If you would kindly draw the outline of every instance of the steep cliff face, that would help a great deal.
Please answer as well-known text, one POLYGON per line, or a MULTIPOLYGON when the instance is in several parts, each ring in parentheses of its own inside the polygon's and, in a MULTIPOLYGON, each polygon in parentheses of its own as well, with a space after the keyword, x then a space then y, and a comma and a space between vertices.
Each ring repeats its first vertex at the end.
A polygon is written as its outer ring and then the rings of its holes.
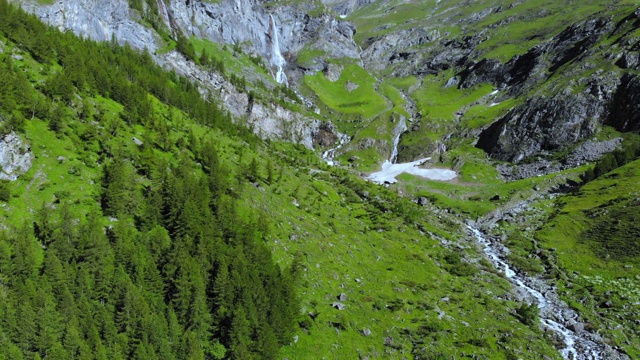
POLYGON ((26 1, 19 1, 20 5, 26 10, 35 14, 44 21, 62 30, 70 30, 79 35, 99 41, 107 41, 115 39, 122 43, 128 43, 133 47, 139 49, 146 48, 153 53, 159 46, 161 40, 153 30, 142 25, 140 15, 131 10, 126 0, 103 1, 95 0, 85 1, 59 1, 49 5, 40 5, 36 2, 26 1))
MULTIPOLYGON (((359 58, 359 50, 353 39, 355 28, 350 23, 338 20, 326 14, 315 17, 309 16, 304 10, 289 6, 268 8, 259 0, 224 0, 213 3, 200 1, 180 0, 169 1, 157 0, 158 11, 170 33, 203 38, 221 44, 237 45, 247 53, 262 56, 267 64, 276 55, 283 55, 286 62, 284 72, 291 74, 294 80, 303 71, 290 62, 304 48, 320 50, 323 58, 316 59, 315 66, 321 69, 326 58, 359 58), (273 54, 276 45, 281 54, 273 54)), ((166 44, 159 34, 145 24, 140 13, 130 8, 126 0, 107 2, 91 0, 57 2, 51 5, 43 5, 30 1, 20 2, 24 9, 34 13, 44 21, 61 29, 68 30, 98 41, 116 40, 120 43, 127 43, 138 49, 146 49, 153 53, 155 59, 164 66, 197 81, 203 89, 207 89, 220 96, 228 110, 238 118, 246 116, 258 133, 266 137, 295 141, 311 148, 313 143, 313 135, 317 133, 320 122, 302 113, 297 113, 277 105, 250 104, 248 95, 240 91, 219 74, 204 70, 174 51, 166 53, 156 52, 166 44)), ((145 5, 143 12, 152 11, 145 5)))
POLYGON ((289 141, 302 144, 313 150, 315 139, 320 132, 321 122, 303 113, 298 113, 285 108, 277 103, 267 104, 251 100, 248 94, 240 91, 220 74, 204 70, 176 51, 172 51, 156 57, 157 61, 163 66, 174 70, 178 73, 191 79, 200 85, 203 94, 210 93, 218 97, 234 117, 238 119, 246 119, 247 123, 254 129, 255 133, 265 138, 289 141))
POLYGON ((306 46, 325 50, 329 58, 358 57, 358 51, 353 39, 355 30, 351 24, 337 20, 325 14, 318 17, 310 17, 303 10, 288 6, 267 9, 259 2, 255 0, 222 1, 214 3, 184 0, 175 0, 170 3, 169 10, 181 30, 188 34, 208 39, 218 43, 231 44, 239 44, 246 52, 259 54, 266 58, 270 58, 274 31, 278 31, 281 51, 289 58, 306 46), (275 19, 276 29, 271 26, 270 15, 275 19))
MULTIPOLYGON (((258 0, 223 0, 215 2, 187 0, 157 0, 157 10, 170 33, 204 38, 217 43, 239 46, 245 53, 261 56, 268 65, 273 58, 284 59, 283 68, 290 86, 300 85, 303 75, 325 69, 330 59, 347 58, 374 73, 382 81, 387 77, 451 76, 446 86, 467 91, 488 82, 501 91, 496 102, 515 98, 514 107, 496 119, 494 123, 479 131, 478 146, 497 159, 517 162, 532 155, 557 150, 591 136, 603 125, 611 125, 622 131, 636 131, 640 128, 637 109, 639 85, 634 73, 640 69, 639 40, 636 30, 640 23, 640 11, 629 11, 629 5, 606 6, 605 2, 594 2, 588 11, 559 17, 553 11, 567 11, 566 4, 540 10, 519 1, 478 1, 472 9, 459 2, 415 2, 398 4, 393 2, 368 0, 324 0, 319 4, 288 2, 284 5, 258 0), (508 33, 513 28, 521 32, 515 34, 508 33), (355 23, 342 20, 345 15, 355 23), (532 26, 531 18, 541 25, 532 26)), ((276 105, 256 104, 219 74, 205 72, 176 53, 157 51, 167 45, 163 39, 143 21, 142 16, 151 9, 145 6, 141 12, 130 9, 126 0, 107 2, 72 0, 42 6, 32 1, 22 2, 23 6, 51 24, 97 40, 107 41, 113 38, 139 49, 146 48, 156 53, 155 58, 166 67, 197 80, 203 89, 209 89, 223 99, 229 111, 238 117, 246 117, 260 134, 313 144, 312 138, 298 135, 318 133, 317 121, 305 111, 295 112, 276 105), (308 127, 303 131, 289 131, 301 127, 308 127)), ((269 70, 274 77, 279 67, 272 64, 269 70)), ((257 76, 249 81, 266 80, 257 76)), ((463 108, 455 114, 465 114, 463 108)))
MULTIPOLYGON (((271 53, 274 28, 270 25, 270 14, 275 18, 282 52, 287 55, 296 53, 306 46, 324 49, 328 58, 359 57, 359 50, 353 39, 355 29, 352 24, 338 20, 326 14, 315 17, 309 16, 303 9, 290 6, 268 8, 259 0, 225 0, 214 2, 183 0, 164 1, 158 0, 158 11, 167 26, 188 36, 195 36, 208 39, 221 44, 239 45, 248 53, 259 54, 268 59, 271 53)), ((128 43, 135 48, 156 51, 163 42, 154 30, 144 25, 140 14, 130 8, 126 0, 103 2, 95 0, 86 1, 63 1, 48 5, 41 5, 33 1, 18 1, 25 10, 35 13, 44 21, 63 30, 70 30, 78 34, 100 41, 108 41, 114 37, 121 43, 128 43)), ((142 12, 150 11, 146 6, 142 12)))
POLYGON ((480 134, 477 146, 496 158, 516 162, 541 152, 558 150, 591 136, 602 125, 610 125, 620 131, 639 131, 640 119, 637 104, 640 97, 640 89, 637 77, 629 72, 628 65, 632 65, 637 41, 631 30, 637 27, 639 10, 616 24, 611 18, 592 19, 571 26, 549 41, 534 48, 521 57, 516 57, 503 66, 490 67, 477 64, 463 72, 461 86, 472 86, 479 80, 492 82, 497 87, 506 88, 512 96, 529 96, 529 100, 514 108, 480 134))

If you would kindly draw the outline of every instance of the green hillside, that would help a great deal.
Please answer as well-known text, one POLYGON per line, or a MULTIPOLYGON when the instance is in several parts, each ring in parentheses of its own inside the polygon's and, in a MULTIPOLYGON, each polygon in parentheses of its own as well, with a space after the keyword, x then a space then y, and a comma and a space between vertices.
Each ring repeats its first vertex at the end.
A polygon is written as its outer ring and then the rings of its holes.
POLYGON ((555 263, 565 273, 560 279, 560 286, 569 304, 579 310, 588 320, 590 325, 599 329, 629 349, 632 356, 638 356, 640 327, 636 324, 638 307, 640 299, 640 262, 638 221, 640 208, 637 185, 640 175, 640 160, 635 160, 587 184, 576 193, 563 199, 557 204, 554 216, 536 235, 543 246, 554 249, 555 263))
POLYGON ((49 28, 3 1, 1 5, 0 102, 4 133, 17 133, 33 156, 33 166, 15 181, 1 183, 3 232, 0 237, 0 359, 101 359, 322 358, 460 356, 475 354, 493 358, 534 357, 527 349, 558 357, 551 343, 537 327, 525 325, 515 314, 516 302, 503 300, 510 285, 486 262, 477 262, 478 250, 458 232, 462 224, 433 215, 434 207, 421 207, 396 193, 364 181, 345 170, 327 167, 314 153, 295 145, 262 141, 230 119, 212 99, 202 99, 195 86, 172 73, 162 72, 147 55, 109 43, 98 44, 49 28))
MULTIPOLYGON (((632 358, 640 356, 639 304, 640 296, 639 196, 636 187, 640 173, 638 137, 595 124, 591 138, 608 142, 622 136, 621 150, 604 156, 594 167, 584 161, 552 171, 521 177, 502 176, 499 167, 515 170, 549 159, 561 164, 587 137, 558 152, 550 151, 517 164, 496 161, 475 145, 481 131, 534 95, 543 98, 582 91, 588 86, 578 81, 599 72, 595 58, 609 74, 632 73, 603 60, 618 43, 632 41, 638 22, 623 22, 637 4, 633 1, 586 1, 575 7, 567 2, 473 1, 376 1, 358 7, 346 18, 356 25, 355 40, 365 56, 374 42, 396 32, 398 44, 415 29, 427 35, 395 55, 407 57, 379 70, 365 59, 327 59, 324 71, 297 70, 294 86, 277 85, 260 55, 243 53, 243 44, 218 44, 194 36, 170 35, 153 1, 131 1, 137 15, 152 5, 143 18, 167 44, 159 53, 177 50, 202 69, 215 74, 250 102, 273 103, 347 134, 351 140, 335 155, 341 166, 328 166, 318 153, 297 144, 259 137, 225 109, 224 95, 156 65, 151 55, 113 41, 98 43, 50 27, 5 0, 0 0, 0 139, 19 139, 13 154, 30 157, 31 166, 14 181, 0 180, 0 360, 90 359, 560 359, 564 340, 541 321, 532 300, 514 293, 514 284, 491 262, 466 225, 472 224, 505 249, 501 256, 523 275, 545 280, 580 317, 585 329, 632 358), (475 61, 492 58, 502 65, 578 22, 600 14, 619 24, 618 33, 593 46, 595 57, 577 60, 556 72, 542 69, 547 78, 511 93, 484 79, 458 87, 462 69, 475 61), (445 183, 401 173, 398 183, 383 187, 362 179, 390 156, 392 140, 403 122, 407 128, 400 141, 399 162, 432 156, 429 165, 454 169, 458 178, 445 183), (458 67, 426 64, 444 48, 457 50, 482 37, 458 67), (435 153, 437 145, 446 145, 446 152, 435 153)), ((311 67, 326 51, 306 48, 299 54, 285 54, 311 67)), ((326 19, 337 14, 327 6, 287 0, 326 19)), ((283 4, 267 2, 269 12, 283 4)))

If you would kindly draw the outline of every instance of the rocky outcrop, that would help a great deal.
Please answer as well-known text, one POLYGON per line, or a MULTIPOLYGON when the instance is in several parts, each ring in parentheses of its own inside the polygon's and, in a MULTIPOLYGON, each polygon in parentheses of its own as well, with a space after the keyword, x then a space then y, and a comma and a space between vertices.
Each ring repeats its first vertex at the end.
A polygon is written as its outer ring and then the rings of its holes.
POLYGON ((561 94, 552 98, 546 98, 540 97, 531 99, 524 104, 513 109, 504 116, 481 133, 476 146, 482 149, 495 158, 518 163, 525 158, 543 151, 554 151, 593 135, 598 125, 598 119, 603 114, 605 109, 602 103, 595 101, 593 97, 585 94, 573 95, 561 94))
POLYGON ((309 118, 297 113, 284 108, 278 105, 257 103, 252 108, 252 110, 247 119, 249 124, 253 127, 257 134, 264 138, 279 139, 285 140, 301 144, 310 149, 313 149, 316 137, 320 130, 322 123, 320 120, 309 118))
MULTIPOLYGON (((158 8, 165 23, 175 33, 198 36, 222 44, 239 45, 246 52, 260 55, 267 59, 271 57, 273 32, 270 17, 274 18, 279 35, 279 45, 285 58, 291 57, 305 47, 322 50, 326 57, 337 58, 345 57, 358 58, 359 51, 353 40, 355 29, 353 25, 324 14, 312 18, 302 10, 289 6, 268 9, 258 0, 225 0, 214 2, 183 0, 166 1, 158 0, 158 8)), ((318 131, 321 122, 275 104, 269 105, 254 103, 247 94, 240 92, 218 73, 203 70, 176 52, 172 51, 164 54, 154 54, 154 59, 164 67, 194 80, 199 86, 204 96, 209 91, 218 96, 228 110, 237 118, 245 117, 256 132, 267 138, 276 138, 298 142, 312 148, 313 137, 318 131)), ((70 30, 79 35, 102 41, 116 40, 120 43, 127 43, 138 49, 148 49, 153 53, 163 45, 162 39, 150 28, 144 25, 139 13, 129 8, 128 2, 124 0, 105 2, 72 0, 46 5, 40 5, 34 2, 25 2, 22 7, 34 13, 44 21, 63 30, 70 30)), ((296 71, 291 65, 287 71, 296 71)))
POLYGON ((590 140, 581 144, 574 149, 564 158, 559 160, 555 160, 544 158, 538 158, 534 161, 526 163, 515 164, 501 164, 497 166, 497 170, 505 180, 510 181, 550 174, 577 167, 589 163, 597 161, 605 154, 616 150, 622 142, 622 138, 614 138, 614 139, 603 141, 594 141, 590 140))
POLYGON ((312 150, 314 143, 314 139, 321 126, 321 121, 287 109, 277 103, 267 104, 251 100, 247 94, 239 91, 230 83, 217 73, 201 69, 175 50, 157 57, 157 61, 163 66, 169 69, 175 69, 177 73, 191 79, 198 84, 203 95, 211 93, 219 98, 236 119, 247 119, 247 124, 259 135, 263 138, 284 140, 302 144, 312 150))
POLYGON ((612 126, 619 131, 632 131, 636 132, 640 131, 640 80, 636 75, 627 74, 621 79, 621 83, 616 91, 611 104, 609 114, 604 124, 612 126))
POLYGON ((32 165, 32 157, 27 144, 23 142, 21 138, 14 132, 6 135, 0 140, 0 179, 9 180, 13 181, 30 169, 32 165))
POLYGON ((327 58, 359 58, 359 51, 353 39, 355 28, 352 24, 334 18, 326 13, 316 17, 311 17, 302 9, 290 6, 267 9, 257 0, 226 0, 215 2, 184 0, 173 0, 168 8, 179 27, 184 33, 208 39, 216 43, 236 45, 240 45, 246 53, 262 55, 267 60, 271 55, 272 32, 270 28, 270 14, 278 25, 280 49, 286 59, 294 58, 303 48, 322 50, 327 58))
MULTIPOLYGON (((524 55, 515 57, 505 65, 489 60, 482 61, 461 72, 460 87, 470 87, 482 82, 490 82, 506 91, 511 96, 529 95, 534 88, 536 93, 549 95, 534 95, 481 132, 476 145, 495 158, 517 163, 530 156, 563 149, 589 137, 602 125, 610 125, 621 131, 640 131, 640 81, 636 76, 625 72, 626 68, 635 66, 634 48, 639 41, 621 40, 604 55, 597 44, 620 29, 624 23, 615 24, 608 18, 596 18, 570 26, 549 41, 533 48, 524 55), (620 69, 593 71, 598 67, 606 68, 598 64, 616 63, 620 69)), ((636 17, 636 11, 627 21, 636 17)))
POLYGON ((126 0, 101 1, 97 0, 87 0, 83 1, 57 1, 50 5, 41 5, 34 1, 19 1, 20 5, 27 11, 34 13, 43 21, 63 31, 69 30, 81 36, 90 38, 99 41, 109 41, 113 38, 122 44, 127 43, 138 49, 147 49, 152 52, 159 48, 161 41, 160 37, 151 29, 142 25, 140 14, 131 10, 126 0))

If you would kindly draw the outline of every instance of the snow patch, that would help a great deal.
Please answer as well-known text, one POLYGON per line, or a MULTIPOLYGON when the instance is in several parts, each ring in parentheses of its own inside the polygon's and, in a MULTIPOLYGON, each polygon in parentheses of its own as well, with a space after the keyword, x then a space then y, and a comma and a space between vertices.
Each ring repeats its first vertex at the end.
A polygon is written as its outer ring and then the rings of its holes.
POLYGON ((431 180, 448 181, 457 177, 457 172, 447 169, 426 169, 418 167, 431 159, 429 158, 424 158, 411 162, 394 164, 387 160, 383 163, 381 171, 370 174, 367 179, 375 183, 382 184, 388 183, 389 184, 396 183, 397 181, 396 177, 402 173, 406 173, 426 178, 431 180))

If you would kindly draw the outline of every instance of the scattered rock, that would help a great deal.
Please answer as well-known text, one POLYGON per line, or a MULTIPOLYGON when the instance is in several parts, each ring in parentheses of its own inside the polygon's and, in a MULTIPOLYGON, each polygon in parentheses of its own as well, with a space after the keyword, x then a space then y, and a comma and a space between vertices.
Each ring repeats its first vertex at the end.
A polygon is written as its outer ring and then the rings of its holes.
POLYGON ((359 87, 359 85, 350 81, 347 81, 345 84, 345 89, 350 93, 355 90, 359 87))
POLYGON ((143 142, 137 138, 135 137, 132 138, 132 139, 134 143, 138 146, 142 146, 143 144, 143 142))
POLYGON ((19 175, 21 175, 30 169, 32 165, 32 155, 29 151, 29 147, 25 144, 17 134, 12 132, 3 137, 0 141, 0 179, 3 179, 13 181, 17 179, 19 175))
POLYGON ((609 309, 613 307, 613 304, 611 300, 606 300, 608 301, 602 302, 599 306, 600 308, 609 309))
POLYGON ((58 156, 57 161, 61 164, 65 162, 66 160, 66 158, 62 156, 58 156))
POLYGON ((332 302, 332 307, 333 307, 338 310, 344 310, 346 307, 346 305, 342 303, 338 302, 334 302, 333 304, 332 302))
POLYGON ((341 302, 343 302, 347 300, 347 295, 345 293, 341 293, 341 294, 337 296, 337 299, 341 302))
POLYGON ((373 333, 369 330, 371 329, 365 328, 362 330, 362 334, 365 336, 369 336, 373 333))
POLYGON ((580 333, 584 331, 584 324, 580 322, 574 322, 568 326, 568 330, 569 329, 577 333, 580 333))
POLYGON ((337 64, 329 63, 325 68, 323 71, 327 79, 332 82, 338 81, 340 77, 344 68, 343 66, 337 64))

